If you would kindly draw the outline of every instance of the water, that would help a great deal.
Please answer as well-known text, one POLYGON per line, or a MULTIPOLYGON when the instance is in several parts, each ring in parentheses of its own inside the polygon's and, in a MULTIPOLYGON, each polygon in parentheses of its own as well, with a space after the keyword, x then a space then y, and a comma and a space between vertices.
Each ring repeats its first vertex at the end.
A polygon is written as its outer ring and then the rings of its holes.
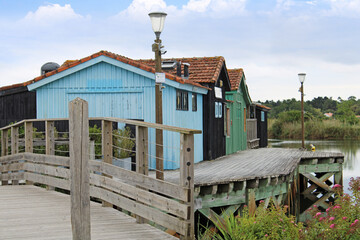
MULTIPOLYGON (((345 192, 349 193, 348 189, 349 185, 350 178, 360 176, 360 141, 356 140, 316 140, 312 141, 305 141, 305 146, 310 150, 309 144, 313 144, 316 148, 316 151, 336 152, 340 152, 344 154, 343 175, 343 180, 344 188, 345 192)), ((276 140, 272 139, 269 142, 269 147, 278 148, 301 148, 301 141, 276 140)))

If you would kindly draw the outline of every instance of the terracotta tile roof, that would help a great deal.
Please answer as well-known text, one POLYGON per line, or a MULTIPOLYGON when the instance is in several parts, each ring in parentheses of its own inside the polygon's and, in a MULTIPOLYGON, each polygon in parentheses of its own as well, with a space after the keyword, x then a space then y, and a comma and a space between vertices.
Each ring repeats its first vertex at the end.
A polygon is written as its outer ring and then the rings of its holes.
MULTIPOLYGON (((146 64, 140 62, 123 56, 106 51, 101 51, 79 60, 69 60, 65 62, 57 69, 35 78, 32 80, 22 83, 9 86, 0 87, 0 91, 4 89, 8 89, 21 86, 26 86, 39 81, 45 78, 59 73, 95 58, 101 56, 106 56, 114 59, 141 69, 150 72, 155 73, 155 68, 146 64)), ((170 73, 165 73, 165 78, 178 82, 182 84, 188 84, 196 86, 202 88, 209 89, 195 82, 193 82, 187 79, 182 78, 170 73)))
POLYGON ((240 69, 228 69, 228 74, 231 86, 231 90, 233 91, 238 89, 243 75, 244 75, 244 72, 242 68, 238 68, 240 69))
MULTIPOLYGON (((190 64, 189 69, 189 80, 193 82, 200 83, 215 83, 218 79, 220 73, 225 61, 224 57, 220 56, 215 57, 204 57, 182 58, 176 58, 162 59, 162 61, 171 61, 176 60, 177 62, 186 63, 190 64)), ((153 59, 141 59, 137 61, 148 65, 154 67, 155 63, 153 59)), ((170 73, 176 76, 176 67, 174 69, 163 70, 170 73)), ((184 74, 182 66, 182 75, 184 74)))

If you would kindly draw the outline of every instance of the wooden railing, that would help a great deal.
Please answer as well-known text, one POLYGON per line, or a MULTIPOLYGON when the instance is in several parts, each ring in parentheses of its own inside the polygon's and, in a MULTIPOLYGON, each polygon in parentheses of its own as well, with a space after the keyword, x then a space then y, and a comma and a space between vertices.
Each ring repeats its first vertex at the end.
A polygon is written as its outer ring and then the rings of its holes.
POLYGON ((90 239, 90 196, 103 201, 103 206, 114 206, 132 213, 136 215, 138 224, 150 221, 179 233, 182 239, 194 239, 194 134, 200 133, 200 131, 137 121, 113 118, 98 118, 92 120, 102 120, 102 160, 90 160, 89 149, 89 123, 87 102, 81 99, 76 99, 69 103, 69 156, 56 156, 55 145, 54 122, 65 119, 26 120, 0 129, 2 136, 1 140, 0 179, 3 185, 11 184, 15 185, 26 181, 27 184, 42 184, 55 188, 70 190, 71 198, 71 204, 73 239, 90 239), (148 176, 149 143, 148 134, 150 128, 165 130, 179 133, 180 143, 180 183, 172 183, 148 176), (124 169, 112 164, 113 155, 112 140, 112 122, 136 125, 136 172, 124 169), (33 138, 35 134, 33 126, 33 122, 45 122, 45 154, 34 153, 33 138), (23 147, 19 149, 19 130, 24 126, 23 147))
POLYGON ((248 148, 258 148, 259 146, 259 139, 257 136, 257 119, 246 119, 247 131, 247 142, 248 148))

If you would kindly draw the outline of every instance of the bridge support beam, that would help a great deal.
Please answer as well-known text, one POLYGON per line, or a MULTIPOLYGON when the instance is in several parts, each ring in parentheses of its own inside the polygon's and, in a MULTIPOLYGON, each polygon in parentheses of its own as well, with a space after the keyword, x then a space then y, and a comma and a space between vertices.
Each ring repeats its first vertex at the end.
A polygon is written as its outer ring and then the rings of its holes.
POLYGON ((71 219, 73 240, 78 240, 91 239, 90 222, 90 203, 89 180, 89 169, 88 165, 89 153, 89 131, 88 108, 88 102, 79 98, 77 98, 69 103, 69 111, 70 153, 70 169, 71 179, 70 183, 71 203, 71 219))

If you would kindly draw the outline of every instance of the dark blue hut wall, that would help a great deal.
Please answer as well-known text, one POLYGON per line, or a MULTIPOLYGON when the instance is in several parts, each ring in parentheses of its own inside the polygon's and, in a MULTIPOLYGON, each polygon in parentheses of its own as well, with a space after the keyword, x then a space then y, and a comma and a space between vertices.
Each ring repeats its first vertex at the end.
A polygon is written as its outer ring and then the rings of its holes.
POLYGON ((18 87, 11 89, 0 91, 0 127, 3 127, 10 124, 10 123, 20 121, 24 119, 36 119, 36 92, 29 92, 26 87, 18 87))

